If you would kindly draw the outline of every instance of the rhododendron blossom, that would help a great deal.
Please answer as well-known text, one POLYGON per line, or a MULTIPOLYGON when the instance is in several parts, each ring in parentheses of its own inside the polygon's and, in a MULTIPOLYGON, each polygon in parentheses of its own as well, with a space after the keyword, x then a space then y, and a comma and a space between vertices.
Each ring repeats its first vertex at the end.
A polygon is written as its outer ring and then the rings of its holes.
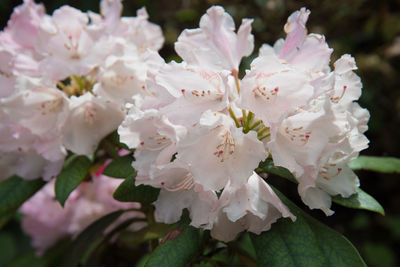
POLYGON ((152 94, 136 97, 127 116, 119 129, 121 140, 136 151, 133 166, 138 172, 136 183, 162 188, 156 204, 156 219, 169 224, 179 220, 182 209, 188 208, 194 226, 209 229, 215 238, 229 242, 241 231, 246 230, 256 233, 269 229, 274 221, 281 217, 295 218, 279 199, 264 180, 252 171, 266 158, 271 157, 275 165, 284 167, 291 171, 299 183, 298 189, 303 201, 311 208, 319 208, 330 216, 331 195, 351 196, 359 186, 358 178, 347 166, 348 162, 357 156, 359 151, 366 148, 368 141, 363 134, 369 114, 352 102, 359 98, 361 86, 359 79, 353 72, 355 68, 354 60, 347 54, 335 63, 335 69, 331 72, 329 62, 332 51, 321 34, 308 34, 305 25, 310 12, 304 8, 292 14, 285 25, 286 39, 277 41, 274 47, 263 45, 243 79, 239 80, 238 69, 242 57, 251 54, 253 47, 253 37, 251 33, 251 20, 244 20, 237 33, 234 32, 233 19, 220 7, 211 7, 201 19, 199 29, 185 30, 179 37, 174 47, 184 61, 180 63, 171 62, 160 67, 156 75, 147 79, 147 89, 152 94), (173 131, 164 131, 161 121, 168 121, 173 131), (168 205, 177 205, 173 211, 168 205))
POLYGON ((157 192, 154 198, 147 194, 140 213, 126 212, 114 225, 128 218, 146 216, 150 228, 158 223, 172 224, 180 221, 184 210, 188 211, 192 226, 210 231, 212 237, 230 243, 242 230, 258 234, 271 228, 278 219, 287 218, 294 222, 296 218, 269 184, 270 177, 261 174, 264 161, 285 168, 294 176, 301 199, 310 209, 320 209, 327 215, 333 214, 331 208, 332 196, 350 197, 359 187, 359 179, 347 164, 369 145, 364 133, 368 129, 369 112, 357 105, 362 86, 360 79, 354 72, 357 68, 354 58, 345 54, 330 66, 332 52, 323 35, 307 32, 306 23, 311 12, 304 7, 290 15, 283 29, 287 36, 272 45, 263 44, 247 70, 238 75, 242 59, 253 54, 254 38, 251 32, 252 19, 243 19, 237 30, 233 19, 221 6, 211 6, 201 18, 198 29, 184 29, 175 43, 175 50, 182 62, 167 62, 157 53, 164 41, 160 26, 149 22, 146 8, 138 9, 136 17, 121 17, 123 0, 101 0, 99 14, 90 11, 84 12, 69 6, 62 6, 50 15, 45 13, 44 7, 31 0, 24 0, 23 4, 15 9, 6 28, 0 35, 0 182, 14 174, 26 179, 42 178, 49 183, 21 207, 24 229, 32 238, 34 247, 41 253, 65 236, 75 236, 100 217, 118 209, 136 209, 142 207, 137 203, 120 203, 115 200, 129 201, 141 196, 141 189, 157 192), (75 155, 85 155, 82 165, 72 167, 77 172, 84 170, 72 179, 70 194, 63 210, 54 199, 54 178, 63 179, 71 161, 63 162, 68 157, 73 160, 75 155), (111 158, 115 164, 109 171, 127 180, 117 189, 121 182, 100 175, 111 158), (135 192, 126 193, 126 185, 135 192), (129 170, 119 170, 125 163, 129 170))
MULTIPOLYGON (((113 211, 120 209, 136 209, 140 208, 140 203, 122 203, 117 201, 112 198, 113 191, 117 188, 121 181, 104 176, 93 176, 92 181, 82 183, 77 189, 73 191, 63 208, 55 198, 54 191, 54 179, 50 182, 38 192, 28 201, 24 203, 20 210, 24 216, 22 223, 23 230, 32 237, 31 241, 33 246, 40 255, 44 251, 64 238, 74 238, 84 229, 90 224, 105 215, 113 211)), ((109 228, 111 229, 128 218, 144 218, 143 214, 136 211, 131 211, 126 213, 109 228)), ((145 222, 138 222, 132 225, 132 230, 137 230, 144 226, 145 222)))
POLYGON ((160 61, 156 51, 162 46, 163 38, 160 27, 147 21, 148 17, 145 9, 138 10, 138 17, 121 18, 122 6, 120 0, 104 0, 100 3, 103 14, 86 13, 69 6, 64 6, 54 11, 52 15, 47 15, 42 5, 30 0, 25 0, 23 4, 16 8, 6 29, 0 33, 0 61, 2 66, 0 77, 2 87, 0 91, 0 124, 5 137, 14 143, 24 140, 18 136, 22 130, 30 138, 29 146, 16 144, 14 150, 0 148, 1 160, 15 163, 3 165, 9 169, 6 174, 15 173, 15 165, 19 168, 17 172, 24 178, 35 178, 42 177, 46 180, 57 175, 68 150, 76 154, 92 156, 102 139, 117 128, 125 116, 124 104, 130 101, 132 96, 138 93, 146 94, 144 81, 150 66, 156 66, 160 61), (30 166, 27 160, 17 164, 13 158, 28 152, 42 163, 37 165, 45 166, 53 164, 59 166, 48 174, 47 167, 33 169, 20 164, 30 166), (138 35, 138 39, 124 38, 130 34, 138 35), (21 172, 21 168, 33 171, 21 172))

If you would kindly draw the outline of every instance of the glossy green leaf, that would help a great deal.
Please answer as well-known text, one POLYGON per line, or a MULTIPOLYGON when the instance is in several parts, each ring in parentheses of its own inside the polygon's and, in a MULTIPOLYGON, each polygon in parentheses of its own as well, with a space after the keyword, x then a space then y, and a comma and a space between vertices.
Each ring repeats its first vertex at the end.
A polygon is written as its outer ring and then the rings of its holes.
POLYGON ((295 178, 291 173, 290 171, 283 167, 278 166, 274 166, 272 159, 267 159, 263 162, 261 162, 256 170, 258 173, 263 172, 270 174, 276 175, 287 179, 291 181, 292 182, 297 183, 296 179, 295 178))
POLYGON ((259 266, 294 266, 298 267, 331 266, 347 266, 351 267, 366 266, 358 252, 354 247, 344 236, 319 222, 307 214, 291 202, 285 197, 279 191, 275 190, 279 197, 288 207, 297 218, 295 223, 288 219, 280 219, 272 225, 271 229, 259 235, 251 234, 251 238, 256 251, 259 266))
POLYGON ((196 255, 201 251, 203 240, 203 232, 195 227, 188 226, 176 239, 167 241, 163 244, 160 245, 153 251, 145 265, 147 267, 156 267, 160 266, 167 267, 181 267, 187 266, 196 255))
POLYGON ((17 176, 13 176, 1 182, 0 183, 0 227, 6 223, 13 215, 18 208, 27 200, 39 190, 45 183, 42 179, 30 180, 25 180, 17 176))
POLYGON ((57 178, 55 184, 55 192, 56 198, 63 207, 70 194, 85 178, 88 173, 91 166, 91 161, 85 156, 73 155, 68 159, 64 165, 63 169, 57 178))
POLYGON ((126 247, 127 246, 134 246, 136 245, 150 240, 162 238, 164 236, 171 230, 173 226, 171 225, 159 223, 153 223, 138 231, 134 232, 127 232, 122 235, 120 235, 118 239, 118 243, 122 244, 126 247))
POLYGON ((124 182, 121 183, 114 193, 113 197, 117 200, 123 202, 132 202, 151 203, 157 200, 160 189, 145 185, 136 186, 134 180, 134 176, 129 176, 131 177, 126 178, 124 182))
POLYGON ((351 196, 347 198, 344 198, 339 195, 335 196, 332 197, 332 200, 336 203, 346 207, 357 209, 362 209, 376 212, 382 215, 386 214, 385 213, 383 207, 371 196, 359 188, 358 188, 356 193, 351 196))
POLYGON ((349 167, 354 170, 368 170, 385 173, 400 173, 400 159, 392 157, 385 157, 365 156, 359 156, 359 157, 355 159, 349 163, 349 167))
POLYGON ((87 252, 95 247, 100 244, 105 237, 104 233, 105 229, 115 221, 122 215, 124 211, 120 210, 104 216, 90 225, 73 241, 69 247, 69 249, 63 258, 63 262, 61 266, 65 267, 69 267, 78 266, 83 257, 87 257, 87 252))
POLYGON ((126 178, 129 176, 133 176, 135 175, 135 171, 131 164, 134 157, 130 154, 125 156, 115 159, 107 166, 103 172, 103 174, 110 177, 119 178, 126 178))

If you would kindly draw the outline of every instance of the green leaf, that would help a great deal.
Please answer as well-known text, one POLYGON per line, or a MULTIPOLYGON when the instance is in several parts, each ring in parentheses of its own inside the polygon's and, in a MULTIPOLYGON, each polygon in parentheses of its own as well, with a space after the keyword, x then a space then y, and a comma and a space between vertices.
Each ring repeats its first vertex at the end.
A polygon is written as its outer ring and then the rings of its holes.
POLYGON ((18 208, 27 200, 39 190, 45 183, 42 179, 30 180, 25 180, 17 176, 13 176, 1 182, 0 183, 0 227, 4 225, 13 215, 18 208))
POLYGON ((260 266, 294 266, 298 267, 329 266, 350 266, 348 267, 366 266, 358 252, 350 242, 345 237, 314 219, 299 208, 285 197, 277 190, 275 190, 280 199, 287 205, 290 210, 297 218, 294 223, 289 219, 280 219, 272 225, 270 230, 266 231, 259 235, 251 234, 251 238, 256 251, 258 262, 260 266))
POLYGON ((142 243, 146 241, 162 238, 164 236, 172 229, 172 225, 165 224, 159 223, 153 223, 138 231, 134 232, 127 232, 119 236, 118 241, 118 243, 122 244, 125 247, 134 246, 138 244, 142 243))
POLYGON ((146 204, 152 203, 157 200, 160 189, 145 185, 136 186, 134 181, 134 177, 131 176, 127 178, 120 185, 116 190, 113 195, 114 199, 123 202, 140 202, 146 204))
POLYGON ((382 215, 385 215, 385 212, 382 206, 371 196, 359 188, 358 188, 356 193, 351 196, 347 198, 343 198, 343 197, 339 195, 335 196, 332 197, 332 200, 336 203, 346 207, 357 209, 362 209, 376 212, 382 215))
POLYGON ((63 169, 57 178, 55 184, 55 192, 56 198, 63 207, 65 202, 70 194, 85 178, 88 173, 91 166, 91 161, 85 156, 72 155, 65 163, 63 169))
POLYGON ((270 174, 276 175, 287 179, 291 181, 291 182, 298 183, 294 176, 292 175, 290 171, 283 167, 278 166, 274 166, 273 160, 268 158, 263 162, 261 162, 256 170, 258 172, 264 172, 270 174))
POLYGON ((158 246, 151 254, 148 260, 145 265, 147 267, 156 267, 160 266, 167 267, 183 267, 187 265, 201 250, 203 241, 203 232, 191 226, 187 226, 187 227, 176 239, 167 241, 163 244, 158 246))
POLYGON ((400 159, 392 157, 385 157, 363 156, 359 156, 359 157, 355 159, 349 163, 349 167, 354 170, 362 170, 360 169, 386 173, 400 173, 400 159))
POLYGON ((121 178, 126 178, 129 176, 133 176, 135 175, 135 171, 131 164, 134 157, 130 154, 125 156, 118 158, 114 160, 107 166, 103 172, 103 174, 110 177, 121 178))
POLYGON ((61 266, 65 267, 69 267, 78 266, 81 260, 84 256, 87 257, 87 253, 89 250, 93 251, 95 247, 99 245, 105 237, 104 232, 106 228, 120 217, 124 212, 123 210, 119 210, 104 216, 87 227, 70 245, 68 250, 63 259, 63 263, 61 266))

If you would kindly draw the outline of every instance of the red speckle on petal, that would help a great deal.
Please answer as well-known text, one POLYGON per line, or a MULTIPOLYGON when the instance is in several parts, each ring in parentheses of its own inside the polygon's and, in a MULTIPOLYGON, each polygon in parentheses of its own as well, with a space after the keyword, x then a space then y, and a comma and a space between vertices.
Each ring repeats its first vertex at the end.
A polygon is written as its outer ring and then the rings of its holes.
POLYGON ((221 150, 219 151, 218 152, 219 155, 223 154, 223 150, 221 150))
POLYGON ((341 172, 342 170, 342 168, 338 168, 338 172, 341 172))
POLYGON ((132 76, 128 77, 132 80, 134 79, 134 76, 132 76))
POLYGON ((142 142, 139 144, 143 146, 144 144, 144 142, 142 142))
POLYGON ((278 92, 279 88, 277 87, 273 90, 276 92, 278 92))
POLYGON ((42 103, 41 106, 43 108, 45 108, 45 103, 42 103))
POLYGON ((144 85, 140 88, 145 89, 145 86, 144 85))
POLYGON ((164 186, 166 184, 163 182, 161 182, 161 185, 164 186))
POLYGON ((305 135, 305 137, 307 140, 310 136, 309 135, 305 135))
POLYGON ((18 147, 18 151, 21 152, 22 152, 22 148, 20 147, 18 147))
POLYGON ((181 89, 182 94, 186 93, 185 92, 185 89, 181 89))
POLYGON ((343 89, 346 90, 347 88, 346 84, 344 87, 343 85, 343 89))
POLYGON ((89 115, 92 119, 94 116, 94 114, 90 113, 89 115))

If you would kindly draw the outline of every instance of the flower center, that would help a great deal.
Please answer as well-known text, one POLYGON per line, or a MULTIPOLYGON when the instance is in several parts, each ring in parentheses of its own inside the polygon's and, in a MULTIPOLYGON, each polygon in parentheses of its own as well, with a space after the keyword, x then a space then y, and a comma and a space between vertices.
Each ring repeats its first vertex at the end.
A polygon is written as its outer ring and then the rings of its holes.
POLYGON ((89 75, 83 76, 70 75, 69 77, 61 81, 57 81, 57 88, 64 92, 69 96, 79 96, 84 94, 87 92, 92 92, 93 87, 96 82, 94 79, 94 69, 89 75))
POLYGON ((218 158, 220 159, 220 162, 224 162, 228 157, 234 153, 235 148, 235 144, 234 140, 231 135, 229 131, 227 131, 220 137, 222 137, 222 141, 217 147, 216 145, 216 150, 213 154, 218 158))
POLYGON ((286 135, 295 145, 302 146, 306 145, 308 142, 312 132, 308 130, 304 130, 304 127, 302 126, 294 128, 290 127, 285 127, 284 131, 286 135))

